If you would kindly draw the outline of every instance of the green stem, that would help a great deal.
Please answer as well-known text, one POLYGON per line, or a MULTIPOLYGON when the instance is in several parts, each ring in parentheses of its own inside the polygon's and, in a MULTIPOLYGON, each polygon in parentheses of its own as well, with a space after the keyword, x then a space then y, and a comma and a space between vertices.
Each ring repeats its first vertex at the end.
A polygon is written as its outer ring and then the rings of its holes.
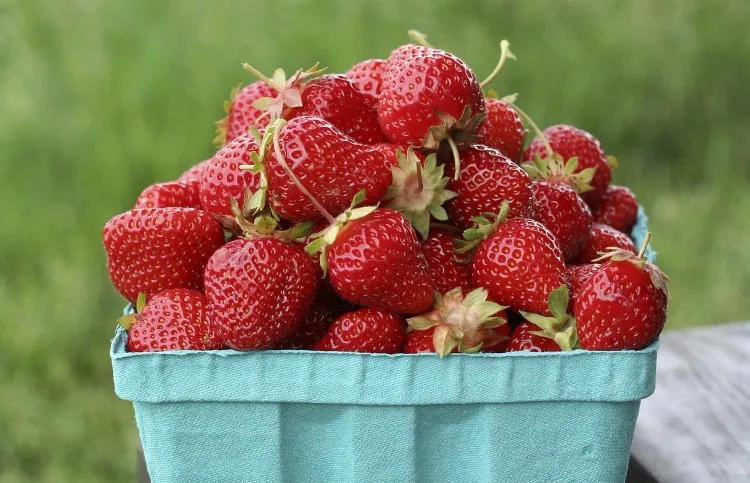
POLYGON ((250 72, 265 83, 270 87, 277 91, 277 92, 282 93, 284 86, 277 86, 274 82, 259 71, 247 63, 243 63, 243 68, 250 72))
POLYGON ((275 122, 273 138, 274 151, 278 160, 282 167, 290 177, 295 185, 303 194, 325 218, 330 225, 334 225, 336 221, 334 218, 319 202, 306 188, 296 176, 287 163, 281 150, 279 141, 281 129, 286 125, 286 120, 280 119, 275 122))
POLYGON ((640 250, 637 256, 637 258, 641 259, 644 255, 650 240, 651 236, 651 232, 647 232, 644 241, 640 250))
POLYGON ((428 42, 426 34, 420 32, 412 29, 407 32, 409 38, 419 45, 430 48, 434 48, 434 46, 428 42))
POLYGON ((529 116, 515 104, 513 104, 513 107, 526 122, 531 126, 535 133, 541 140, 550 156, 554 154, 554 150, 550 146, 549 142, 543 132, 531 118, 530 116, 529 116))
POLYGON ((500 44, 501 52, 500 58, 498 63, 495 68, 492 72, 485 80, 480 83, 480 87, 483 89, 495 79, 500 72, 507 58, 516 59, 516 57, 510 52, 509 47, 509 42, 506 40, 502 40, 500 44))
POLYGON ((452 137, 448 136, 446 139, 448 143, 454 158, 454 180, 458 180, 460 172, 460 158, 458 150, 456 145, 452 137))
POLYGON ((418 192, 420 193, 423 191, 424 187, 423 177, 422 172, 422 166, 418 159, 416 169, 417 169, 418 187, 418 192))

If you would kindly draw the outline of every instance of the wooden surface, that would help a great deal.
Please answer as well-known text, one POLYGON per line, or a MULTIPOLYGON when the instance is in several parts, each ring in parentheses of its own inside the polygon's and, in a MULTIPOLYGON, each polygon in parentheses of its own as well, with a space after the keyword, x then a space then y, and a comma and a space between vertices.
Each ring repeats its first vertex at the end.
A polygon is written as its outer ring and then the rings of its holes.
POLYGON ((642 403, 632 448, 632 457, 660 483, 750 483, 750 321, 664 333, 658 355, 656 392, 642 403))

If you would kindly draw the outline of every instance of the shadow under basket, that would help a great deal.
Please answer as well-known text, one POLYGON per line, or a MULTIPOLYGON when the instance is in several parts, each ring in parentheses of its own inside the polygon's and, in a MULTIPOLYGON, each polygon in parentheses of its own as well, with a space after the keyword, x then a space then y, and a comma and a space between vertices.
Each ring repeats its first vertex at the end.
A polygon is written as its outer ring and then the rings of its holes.
MULTIPOLYGON (((576 351, 561 353, 453 354, 441 360, 435 354, 397 355, 299 351, 180 351, 156 353, 126 353, 127 332, 119 328, 110 346, 116 395, 133 403, 148 470, 153 483, 232 482, 353 483, 482 482, 624 482, 640 401, 654 392, 657 343, 641 351, 601 352, 576 351)), ((646 220, 641 210, 632 236, 637 245, 644 239, 646 220)))

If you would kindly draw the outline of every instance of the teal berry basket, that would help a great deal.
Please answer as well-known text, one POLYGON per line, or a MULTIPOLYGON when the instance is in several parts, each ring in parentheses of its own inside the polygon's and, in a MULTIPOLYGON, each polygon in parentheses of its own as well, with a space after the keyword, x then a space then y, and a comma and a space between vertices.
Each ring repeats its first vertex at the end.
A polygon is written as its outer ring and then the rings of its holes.
MULTIPOLYGON (((494 482, 624 482, 640 401, 653 393, 658 342, 640 351, 604 352, 575 351, 562 353, 455 354, 440 360, 433 354, 397 355, 298 351, 180 351, 157 353, 126 353, 127 332, 119 328, 111 345, 115 391, 120 398, 133 402, 149 475, 154 483, 231 482, 349 483, 494 482)), ((640 209, 638 222, 631 235, 637 246, 645 239, 647 219, 640 209)), ((648 248, 648 260, 653 261, 656 254, 648 248)))

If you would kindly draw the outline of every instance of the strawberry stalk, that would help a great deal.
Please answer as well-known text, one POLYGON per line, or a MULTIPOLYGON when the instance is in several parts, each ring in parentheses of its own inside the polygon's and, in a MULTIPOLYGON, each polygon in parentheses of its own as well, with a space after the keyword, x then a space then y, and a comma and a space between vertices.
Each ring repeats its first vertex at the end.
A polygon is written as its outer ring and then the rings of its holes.
POLYGON ((303 194, 324 217, 330 225, 334 225, 336 221, 335 219, 307 189, 295 175, 289 166, 281 150, 279 139, 281 129, 288 123, 282 119, 277 119, 274 124, 273 145, 275 154, 280 164, 284 170, 289 176, 295 185, 303 194))
POLYGON ((427 41, 427 35, 423 33, 413 29, 412 29, 407 32, 408 37, 412 40, 419 45, 429 48, 434 48, 434 46, 427 41))
POLYGON ((647 232, 641 248, 637 256, 638 259, 642 259, 648 246, 651 236, 651 232, 647 232))
POLYGON ((508 41, 504 39, 500 44, 501 51, 501 55, 498 63, 495 68, 486 79, 480 82, 480 87, 483 89, 488 85, 495 79, 502 69, 505 62, 508 58, 515 60, 517 60, 510 50, 508 41))
POLYGON ((548 140, 541 129, 537 125, 528 114, 527 114, 515 104, 513 104, 513 108, 516 110, 526 123, 530 125, 535 133, 543 143, 549 155, 551 156, 555 154, 548 140))
POLYGON ((446 139, 448 143, 452 153, 454 160, 454 180, 458 180, 460 173, 460 158, 456 144, 452 137, 448 136, 446 139))

